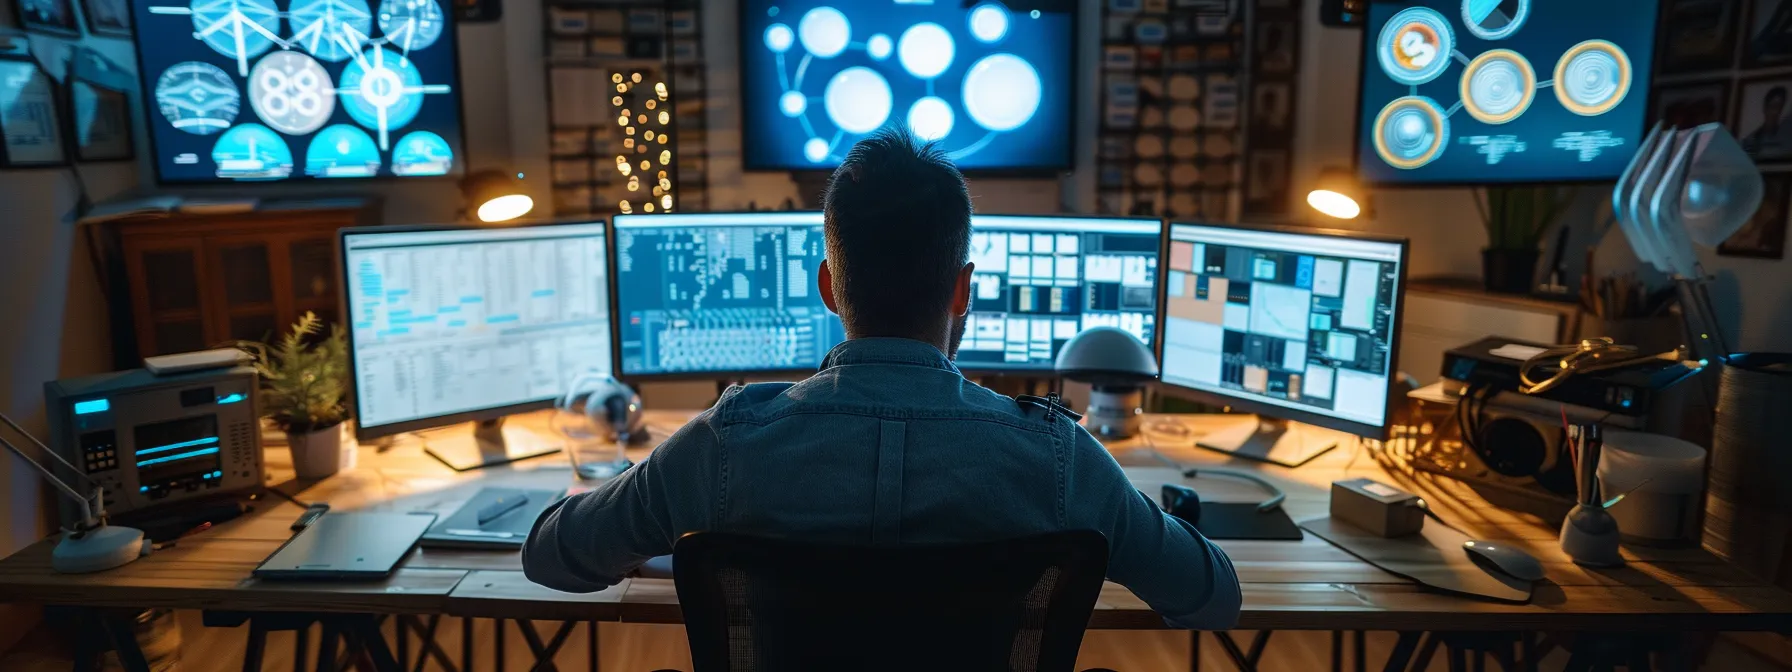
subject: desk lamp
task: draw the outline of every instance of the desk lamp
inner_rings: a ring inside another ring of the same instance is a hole
[[[1307,196],[1307,202],[1314,210],[1333,218],[1346,220],[1355,219],[1370,209],[1367,192],[1356,181],[1347,168],[1326,167],[1322,172],[1314,187]]]
[[[1126,439],[1137,433],[1141,422],[1143,387],[1158,378],[1159,368],[1150,348],[1129,332],[1113,327],[1095,327],[1081,332],[1063,346],[1055,363],[1055,371],[1065,379],[1091,384],[1092,390],[1085,420],[1087,426],[1102,439]]]
[[[523,173],[500,170],[486,170],[470,174],[460,182],[460,186],[468,211],[476,221],[490,223],[510,221],[528,214],[533,208],[533,199],[523,192]]]
[[[124,565],[151,551],[142,531],[133,528],[107,525],[102,488],[82,474],[80,470],[59,456],[5,415],[0,413],[0,422],[63,465],[93,488],[91,495],[82,495],[79,491],[4,437],[0,437],[0,443],[37,470],[59,491],[79,504],[82,520],[72,529],[64,530],[61,539],[52,551],[52,568],[59,573],[88,573],[106,570]]]

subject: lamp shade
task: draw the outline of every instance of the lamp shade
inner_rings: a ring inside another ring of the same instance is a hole
[[[1139,386],[1156,379],[1159,374],[1159,367],[1149,347],[1130,333],[1114,327],[1093,327],[1076,335],[1063,346],[1055,362],[1055,371],[1064,378],[1097,386]]]
[[[486,170],[470,174],[461,181],[461,189],[468,213],[478,221],[487,223],[509,221],[528,214],[533,208],[533,199],[524,192],[523,173],[504,170]]]
[[[1322,171],[1320,178],[1306,198],[1309,206],[1323,214],[1338,219],[1354,219],[1362,214],[1365,193],[1348,170],[1340,168],[1327,168]]]

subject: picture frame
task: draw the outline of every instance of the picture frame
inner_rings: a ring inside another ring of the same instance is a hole
[[[1688,128],[1702,124],[1715,122],[1730,125],[1731,81],[1726,79],[1709,82],[1693,83],[1659,87],[1655,90],[1647,123],[1651,126],[1659,120],[1679,128]]]
[[[1294,71],[1297,63],[1298,27],[1294,22],[1274,21],[1266,21],[1258,24],[1255,48],[1255,58],[1259,71],[1263,73],[1288,74]]]
[[[14,0],[13,4],[16,18],[20,27],[29,32],[79,38],[82,34],[80,26],[77,22],[74,0]]]
[[[130,161],[135,159],[128,90],[107,88],[99,83],[80,79],[72,79],[64,89],[66,93],[64,102],[74,141],[75,159],[80,162]]]
[[[1746,152],[1761,166],[1792,164],[1792,96],[1792,74],[1743,79],[1738,85],[1732,104],[1730,126]]]
[[[1285,139],[1290,136],[1294,121],[1293,90],[1291,82],[1285,81],[1261,81],[1254,84],[1250,106],[1250,115],[1253,122],[1251,128],[1253,135],[1265,139]]]
[[[1783,259],[1789,221],[1792,221],[1792,173],[1770,173],[1763,176],[1764,193],[1762,204],[1750,221],[1716,248],[1718,254],[1724,256],[1770,259]]]
[[[37,168],[60,167],[70,164],[63,117],[59,110],[64,100],[56,81],[30,57],[9,53],[0,55],[0,82],[22,82],[17,92],[0,93],[0,98],[10,98],[10,104],[0,105],[0,168]]]
[[[1732,0],[1668,0],[1663,7],[1661,43],[1658,52],[1662,74],[1680,74],[1731,69],[1735,64],[1739,51],[1736,36],[1741,25],[1742,5]]]
[[[1282,213],[1288,211],[1288,205],[1291,157],[1287,150],[1275,149],[1267,149],[1251,152],[1248,162],[1245,199],[1252,213]]]
[[[132,37],[134,28],[129,0],[82,0],[82,13],[86,21],[88,32],[96,36],[127,38]]]
[[[1745,69],[1757,68],[1792,63],[1792,0],[1750,0],[1746,3],[1748,11],[1741,37],[1742,63]]]

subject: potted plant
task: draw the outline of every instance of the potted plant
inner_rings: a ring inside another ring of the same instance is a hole
[[[348,366],[345,335],[340,328],[332,327],[328,335],[323,337],[324,321],[308,311],[277,344],[242,342],[236,346],[251,355],[262,382],[260,401],[263,413],[286,433],[295,470],[301,479],[325,478],[342,469],[343,444],[341,426],[347,417],[345,402],[348,379]]]
[[[1514,293],[1529,293],[1534,283],[1541,239],[1560,217],[1572,200],[1574,193],[1571,189],[1552,187],[1499,187],[1477,192],[1477,204],[1488,235],[1488,246],[1482,251],[1484,287],[1491,292]]]

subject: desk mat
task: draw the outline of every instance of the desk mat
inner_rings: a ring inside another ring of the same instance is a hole
[[[1206,538],[1212,540],[1261,540],[1298,541],[1303,538],[1302,532],[1283,509],[1279,508],[1266,512],[1257,511],[1259,504],[1254,502],[1202,502],[1200,518],[1196,528]]]
[[[1493,574],[1483,569],[1472,560],[1462,545],[1471,539],[1458,531],[1429,519],[1419,534],[1396,538],[1383,538],[1344,522],[1325,516],[1302,521],[1300,526],[1362,560],[1391,573],[1442,591],[1516,603],[1528,603],[1532,596],[1532,583]]]

